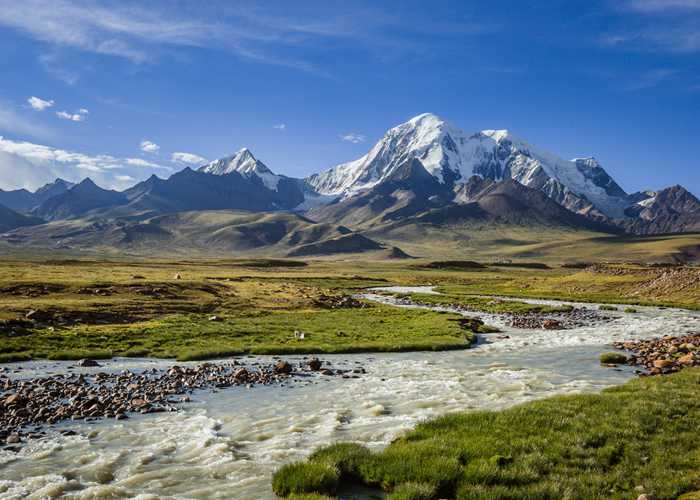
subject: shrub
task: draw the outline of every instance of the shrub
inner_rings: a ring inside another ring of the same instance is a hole
[[[600,362],[603,364],[625,364],[628,360],[627,356],[621,353],[613,352],[608,352],[600,355]]]

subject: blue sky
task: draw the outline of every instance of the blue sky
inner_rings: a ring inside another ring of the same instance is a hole
[[[439,114],[468,132],[505,127],[530,143],[566,158],[594,155],[628,192],[679,183],[700,194],[700,165],[696,152],[700,129],[700,0],[502,1],[433,0],[429,1],[192,1],[0,0],[0,188],[35,187],[58,175],[73,181],[89,175],[100,184],[121,189],[154,173],[162,177],[201,159],[215,159],[247,146],[274,171],[299,177],[363,155],[387,129],[424,111]]]

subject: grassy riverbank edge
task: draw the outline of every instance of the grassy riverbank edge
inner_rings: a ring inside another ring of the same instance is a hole
[[[387,491],[391,500],[448,498],[469,499],[596,498],[636,498],[642,491],[658,499],[673,498],[700,489],[700,444],[696,434],[700,424],[700,369],[686,369],[676,374],[660,377],[643,377],[603,391],[599,394],[559,396],[523,404],[501,411],[482,411],[451,414],[426,421],[376,454],[358,444],[338,443],[315,451],[308,460],[283,466],[273,477],[272,486],[277,495],[318,494],[333,497],[338,490],[357,483]]]

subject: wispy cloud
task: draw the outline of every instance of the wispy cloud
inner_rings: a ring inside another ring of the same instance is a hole
[[[42,111],[55,105],[54,100],[45,100],[35,96],[32,96],[27,99],[27,101],[31,108],[38,111]]]
[[[11,106],[6,105],[0,102],[0,131],[14,135],[21,135],[45,139],[54,137],[54,133],[49,129],[43,125],[36,122],[14,111]]]
[[[615,4],[616,11],[626,16],[626,28],[613,33],[604,34],[600,38],[601,45],[612,47],[647,51],[677,53],[694,53],[700,51],[700,0],[629,0]]]
[[[626,87],[627,90],[641,90],[656,87],[678,75],[678,71],[670,69],[662,68],[649,71],[636,78],[630,83]]]
[[[687,10],[700,10],[700,0],[630,0],[623,2],[623,6],[628,9],[643,12],[651,12]]]
[[[277,124],[273,125],[273,128],[278,130],[282,131],[286,130],[287,126],[285,123],[279,123],[281,124]]]
[[[60,111],[56,112],[56,116],[61,119],[76,122],[83,122],[88,114],[90,114],[88,110],[84,108],[80,108],[76,113],[70,113],[66,111]]]
[[[140,144],[140,148],[143,152],[155,154],[159,152],[160,148],[161,147],[157,144],[151,141],[147,140],[143,140]]]
[[[170,171],[173,168],[164,166],[139,158],[126,158],[125,161],[126,164],[131,166],[162,170],[166,170]]]
[[[126,179],[140,179],[157,170],[173,170],[169,167],[137,158],[120,159],[111,155],[92,155],[55,148],[26,141],[14,141],[0,136],[0,183],[5,178],[5,184],[0,187],[37,187],[36,183],[44,183],[59,177],[75,182],[89,176],[102,185],[114,188],[125,187]],[[8,176],[13,170],[16,181],[9,183]]]
[[[194,165],[200,165],[206,163],[208,160],[198,155],[190,153],[184,152],[174,152],[171,156],[172,161],[183,164]]]
[[[297,5],[294,9],[279,9],[264,3],[176,3],[164,9],[153,2],[137,2],[125,1],[106,4],[97,0],[0,0],[0,24],[20,31],[28,36],[46,43],[50,47],[41,57],[41,61],[49,71],[68,83],[76,82],[79,75],[64,68],[57,56],[63,48],[125,59],[137,64],[149,63],[159,58],[169,47],[218,48],[232,53],[245,60],[293,68],[325,77],[333,77],[308,51],[299,48],[313,47],[314,53],[334,46],[337,41],[352,41],[355,48],[370,51],[379,58],[391,57],[391,53],[419,52],[423,54],[431,54],[425,34],[442,39],[483,33],[487,24],[457,19],[446,21],[430,20],[407,9],[401,15],[370,3]],[[415,40],[415,36],[424,38],[419,42]],[[415,23],[405,17],[415,17]]]
[[[339,136],[341,140],[355,144],[365,142],[366,138],[363,134],[353,133],[348,133],[346,134],[342,134]]]

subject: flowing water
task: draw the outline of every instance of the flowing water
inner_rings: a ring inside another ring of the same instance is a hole
[[[323,356],[337,366],[363,366],[368,373],[360,378],[315,377],[285,385],[197,392],[179,412],[133,417],[129,420],[63,424],[62,428],[77,430],[77,435],[53,437],[28,444],[18,453],[0,450],[0,498],[45,498],[63,495],[78,498],[216,498],[259,499],[274,498],[269,485],[272,472],[282,464],[302,458],[318,446],[341,440],[361,442],[377,450],[425,418],[453,411],[476,409],[497,409],[550,395],[597,391],[635,376],[630,368],[602,368],[597,359],[614,341],[646,338],[700,330],[700,314],[692,311],[638,307],[638,313],[603,312],[612,319],[602,324],[558,331],[509,329],[503,316],[479,315],[489,323],[502,329],[510,338],[487,335],[471,350],[445,352]],[[172,365],[169,361],[115,359],[92,371],[152,368]],[[22,363],[22,370],[11,375],[24,377],[66,372],[71,363]],[[398,305],[394,299],[369,292],[367,299]],[[395,292],[427,291],[423,289],[388,289]]]

